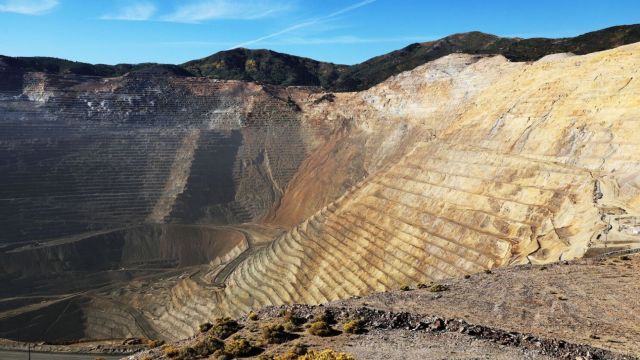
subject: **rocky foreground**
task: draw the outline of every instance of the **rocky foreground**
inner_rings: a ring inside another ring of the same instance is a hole
[[[620,255],[612,257],[563,262],[542,266],[527,265],[473,274],[461,279],[428,284],[406,284],[401,289],[314,306],[296,305],[265,308],[236,320],[220,319],[200,326],[201,333],[186,340],[161,346],[133,355],[127,359],[182,359],[243,357],[266,359],[333,359],[392,359],[636,359],[640,354],[640,326],[638,321],[640,284],[640,255]]]

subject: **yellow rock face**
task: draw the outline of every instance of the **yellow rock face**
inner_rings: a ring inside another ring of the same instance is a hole
[[[334,102],[318,101],[323,94],[293,93],[304,113],[304,125],[310,129],[324,127],[334,130],[323,141],[309,145],[317,150],[303,164],[285,191],[279,207],[264,221],[279,224],[299,224],[242,262],[227,280],[225,289],[209,289],[187,279],[176,286],[174,296],[157,325],[172,318],[168,336],[188,335],[199,322],[220,315],[240,315],[257,306],[287,303],[318,303],[411,284],[452,277],[510,264],[541,263],[640,246],[640,73],[640,45],[631,45],[604,52],[574,57],[554,56],[535,63],[511,63],[502,57],[479,57],[457,53],[396,76],[363,93],[337,94]]]

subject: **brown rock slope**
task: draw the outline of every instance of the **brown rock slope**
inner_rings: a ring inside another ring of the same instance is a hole
[[[452,55],[394,77],[366,92],[336,95],[330,102],[322,95],[292,90],[292,98],[302,107],[304,123],[318,122],[345,129],[332,151],[324,150],[326,160],[310,155],[299,168],[314,169],[315,177],[298,172],[290,182],[280,203],[280,209],[296,208],[295,202],[307,201],[300,212],[275,211],[272,222],[286,224],[310,214],[308,218],[241,263],[228,278],[222,291],[211,291],[192,281],[177,284],[171,302],[155,309],[160,321],[173,338],[191,334],[196,324],[218,315],[239,315],[263,305],[290,303],[319,303],[397,287],[401,284],[439,280],[510,264],[543,263],[640,246],[637,217],[640,210],[639,143],[636,138],[640,85],[636,80],[640,63],[640,45],[631,45],[599,53],[573,57],[552,57],[533,63],[512,63],[503,58]],[[363,154],[357,163],[359,176],[341,184],[349,190],[342,194],[334,182],[336,165],[353,159],[354,149]],[[314,185],[310,197],[301,199],[298,194]]]

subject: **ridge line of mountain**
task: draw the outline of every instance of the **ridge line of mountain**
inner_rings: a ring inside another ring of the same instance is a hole
[[[501,37],[477,31],[453,34],[438,40],[412,44],[401,49],[377,56],[358,64],[350,65],[341,65],[264,49],[254,49],[239,48],[223,51],[178,65],[150,63],[109,65],[84,63],[49,57],[12,57],[0,55],[0,80],[7,82],[18,79],[26,72],[42,72],[52,74],[69,74],[108,77],[120,76],[129,73],[140,73],[152,76],[199,76],[225,80],[242,80],[274,85],[295,86],[318,86],[330,91],[358,91],[368,89],[392,76],[453,53],[501,55],[512,61],[535,61],[549,54],[570,52],[579,55],[605,50],[640,41],[640,24],[611,27],[568,38],[517,38]]]

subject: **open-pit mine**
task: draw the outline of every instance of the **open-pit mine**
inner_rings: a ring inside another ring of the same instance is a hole
[[[198,334],[199,325],[221,317],[240,317],[269,305],[320,304],[426,283],[437,283],[503,267],[545,264],[640,250],[640,43],[584,54],[550,54],[534,61],[516,61],[500,54],[453,52],[391,77],[363,91],[337,92],[314,86],[288,86],[186,75],[172,67],[154,66],[111,77],[25,70],[18,74],[6,60],[0,61],[0,335],[8,341],[61,343],[128,338],[174,341]]]

